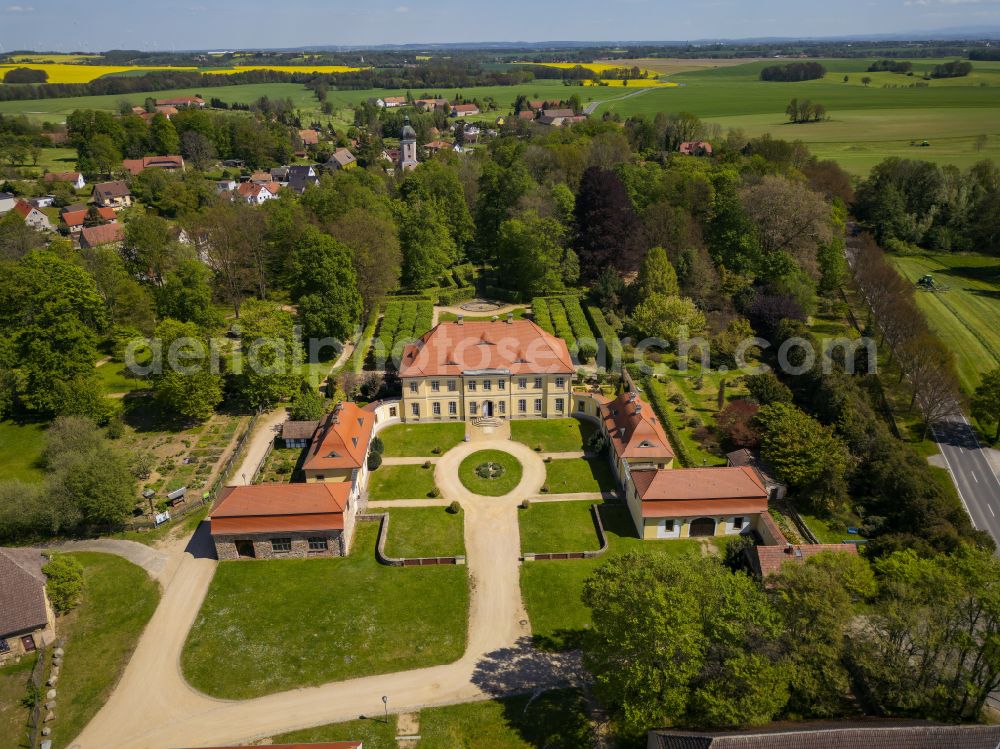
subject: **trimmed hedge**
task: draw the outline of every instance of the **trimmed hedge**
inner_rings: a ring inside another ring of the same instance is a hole
[[[678,435],[676,426],[671,418],[671,409],[663,385],[648,375],[643,381],[646,396],[664,427],[666,431],[678,462],[684,467],[691,467],[695,465]]]
[[[363,369],[367,356],[368,352],[371,347],[377,322],[379,318],[379,309],[376,307],[371,313],[358,341],[355,350],[347,364],[347,368],[354,373],[360,373]]]
[[[544,330],[551,334],[555,334],[550,314],[549,307],[547,300],[543,298],[535,298],[532,302],[532,313],[534,321],[537,324]]]
[[[618,371],[623,357],[623,351],[621,342],[615,331],[607,321],[601,309],[592,305],[587,305],[585,311],[593,329],[598,337],[598,342],[603,341],[607,354],[607,360],[604,365],[608,371]]]
[[[555,296],[551,297],[537,297],[531,300],[536,322],[544,329],[564,340],[574,358],[580,362],[585,362],[595,357],[597,350],[597,343],[592,329],[580,305],[579,298],[575,296]]]
[[[438,305],[447,306],[453,305],[459,302],[474,298],[476,295],[476,290],[474,286],[462,286],[457,288],[441,291],[438,296]]]

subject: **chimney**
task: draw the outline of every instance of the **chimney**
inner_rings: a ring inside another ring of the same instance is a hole
[[[634,411],[635,416],[636,415],[641,415],[641,405],[637,404],[636,405]]]
[[[456,324],[459,325],[463,325],[464,315],[460,314],[457,315]]]
[[[786,543],[786,545],[784,549],[784,553],[787,554],[792,554],[794,549],[794,548],[791,543]]]

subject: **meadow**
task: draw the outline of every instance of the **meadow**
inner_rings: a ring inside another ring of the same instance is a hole
[[[971,393],[979,382],[982,373],[1000,366],[1000,333],[995,322],[1000,318],[1000,258],[974,254],[930,254],[915,256],[888,256],[902,275],[909,280],[914,282],[925,274],[932,274],[937,283],[950,288],[944,292],[917,292],[917,304],[926,316],[932,329],[955,354],[960,382],[966,392]]]
[[[622,116],[687,111],[726,129],[739,128],[752,137],[768,133],[777,138],[803,141],[818,157],[835,159],[850,172],[864,175],[874,164],[891,155],[922,159],[965,167],[983,158],[1000,158],[1000,62],[975,62],[972,75],[963,78],[923,81],[920,74],[942,60],[914,60],[915,76],[866,72],[870,59],[822,60],[828,71],[823,79],[793,83],[759,81],[760,70],[775,61],[769,60],[680,72],[670,77],[679,87],[651,89],[609,105]],[[791,98],[807,98],[827,106],[828,121],[797,125],[787,123],[784,111]],[[976,136],[987,135],[985,146],[979,149]],[[867,87],[862,82],[863,76],[873,79]],[[910,145],[927,140],[930,146]]]

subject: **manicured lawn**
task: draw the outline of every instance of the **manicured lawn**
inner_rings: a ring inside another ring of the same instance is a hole
[[[594,503],[589,501],[573,501],[569,502],[533,502],[528,509],[519,509],[519,523],[522,552],[584,551],[595,550],[600,547],[590,508]]]
[[[586,441],[596,429],[595,425],[587,421],[569,418],[567,419],[549,419],[515,420],[511,422],[511,438],[534,448],[541,445],[541,452],[562,452],[581,451],[586,449]]]
[[[610,549],[605,555],[588,560],[543,561],[524,563],[521,568],[522,595],[531,623],[536,642],[541,647],[558,649],[579,647],[579,637],[590,624],[590,613],[580,599],[584,582],[591,573],[611,556],[629,551],[653,554],[660,553],[675,555],[700,553],[700,541],[690,539],[641,541],[638,537],[628,511],[622,504],[604,504],[600,509]],[[578,507],[576,522],[581,528],[590,521],[586,509],[589,503],[572,503]]]
[[[916,292],[917,304],[927,317],[930,327],[955,354],[961,384],[966,393],[971,393],[979,383],[981,374],[1000,365],[1000,328],[995,324],[1000,315],[1000,259],[978,254],[956,254],[952,255],[923,255],[911,257],[887,256],[907,281],[914,282],[925,274],[932,274],[936,282],[950,288],[945,292]]]
[[[810,515],[799,513],[801,518],[816,537],[820,543],[840,543],[843,541],[858,541],[863,537],[858,534],[850,534],[845,530],[839,530],[835,522]]]
[[[97,374],[106,394],[128,393],[137,390],[149,389],[150,382],[136,377],[119,361],[111,360],[97,368]]]
[[[592,745],[584,702],[579,692],[572,690],[561,690],[545,693],[535,698],[529,695],[422,710],[420,716],[420,749],[455,749],[459,748],[492,749],[548,749],[552,747],[586,747]]]
[[[421,557],[461,555],[465,553],[463,512],[453,514],[441,507],[429,507],[427,508],[399,508],[390,511],[390,520],[385,551],[389,557]]]
[[[579,692],[575,690],[554,690],[538,696],[525,695],[502,699],[423,709],[419,714],[420,749],[546,749],[558,747],[590,747],[585,707]],[[321,742],[352,740],[362,741],[366,749],[395,749],[396,716],[390,715],[387,725],[379,715],[368,719],[334,724],[273,736],[274,743]]]
[[[20,749],[28,746],[26,736],[29,711],[20,704],[26,692],[32,669],[36,660],[36,655],[22,658],[19,663],[13,663],[0,668],[0,749]]]
[[[482,450],[473,453],[463,460],[459,468],[459,478],[463,485],[471,492],[485,496],[502,496],[513,490],[520,482],[522,475],[522,465],[512,454],[497,450]],[[503,472],[500,476],[493,478],[483,478],[477,474],[476,468],[486,463],[499,463],[503,468]]]
[[[44,474],[37,464],[45,444],[45,424],[34,422],[19,424],[9,421],[0,422],[0,479],[18,479],[24,481],[40,481]]]
[[[462,421],[432,424],[399,424],[390,426],[381,431],[378,436],[382,439],[385,447],[384,455],[388,457],[428,457],[443,453],[461,442],[465,436],[465,425]],[[438,454],[434,452],[435,448],[439,450]]]
[[[425,498],[431,495],[435,489],[433,465],[427,468],[422,465],[409,465],[393,466],[383,465],[371,473],[369,480],[368,491],[370,500],[387,500]]]
[[[366,675],[394,672],[450,662],[460,657],[465,648],[468,596],[465,567],[396,568],[379,565],[374,558],[377,523],[358,523],[351,553],[347,558],[297,559],[228,562],[220,564],[184,649],[181,667],[193,687],[218,698],[241,699]]]
[[[72,554],[84,567],[84,594],[79,607],[56,623],[66,651],[58,685],[58,718],[55,722],[52,736],[54,746],[67,747],[105,702],[119,679],[143,630],[159,602],[159,586],[139,567],[117,556],[83,552]]]
[[[372,706],[373,717],[345,722],[320,726],[288,733],[273,737],[274,743],[289,744],[346,741],[360,741],[366,749],[396,749],[396,716],[390,714],[388,724],[384,720],[381,704]]]
[[[546,485],[550,493],[601,492],[615,490],[614,479],[609,463],[603,458],[576,458],[572,459],[556,459],[546,464]]]

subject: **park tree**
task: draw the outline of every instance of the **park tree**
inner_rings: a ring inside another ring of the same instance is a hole
[[[307,382],[303,381],[297,391],[293,396],[288,410],[290,419],[298,421],[319,421],[325,413],[325,401],[318,391]]]
[[[562,290],[564,286],[563,270],[566,258],[573,251],[563,247],[561,241],[563,234],[561,225],[554,219],[539,217],[537,213],[530,212],[507,220],[501,226],[499,244],[499,275],[504,285],[518,292],[525,299]]]
[[[501,225],[509,218],[523,196],[529,192],[533,185],[533,181],[523,162],[518,159],[503,165],[495,160],[491,159],[484,162],[478,181],[478,194],[475,205],[475,220],[476,234],[472,259],[477,262],[495,262],[498,258],[500,230]]]
[[[30,411],[46,414],[58,413],[61,403],[55,383],[96,378],[97,342],[107,325],[106,307],[93,279],[80,265],[49,250],[34,250],[0,275],[0,333],[7,337],[12,367],[17,376],[19,401]]]
[[[1000,658],[995,634],[1000,628],[1000,561],[989,551],[962,544],[953,554],[922,557],[912,550],[899,551],[874,561],[878,590],[874,605],[867,611],[865,628],[851,636],[849,655],[858,676],[863,679],[870,696],[889,715],[915,715],[948,722],[977,721],[989,694],[1000,686]]]
[[[83,591],[83,567],[74,557],[63,554],[53,554],[42,570],[46,577],[46,593],[54,611],[58,614],[64,614],[75,608],[79,601]]]
[[[697,725],[702,727],[764,723],[775,717],[787,701],[787,669],[775,649],[780,631],[779,619],[761,590],[748,575],[730,573],[714,557],[645,555],[633,552],[612,558],[597,569],[584,585],[583,600],[592,613],[592,629],[585,646],[585,663],[595,679],[597,692],[626,730],[645,731],[652,725]]]
[[[360,319],[362,304],[350,251],[345,245],[313,227],[308,227],[292,259],[292,295],[298,306],[299,319],[304,338],[331,338],[342,341],[351,337]]]
[[[439,160],[432,160],[420,164],[418,168],[408,173],[399,189],[404,200],[432,200],[436,202],[444,216],[459,256],[463,255],[474,236],[475,228],[457,172],[451,165]]]
[[[787,403],[775,402],[761,408],[756,417],[756,424],[761,434],[761,455],[774,471],[777,478],[795,488],[805,487],[819,478],[825,465],[842,474],[846,473],[849,463],[848,453],[842,442],[826,427],[796,407]]]
[[[410,203],[399,203],[397,212],[403,261],[402,266],[402,281],[406,288],[417,289],[434,285],[438,277],[448,268],[458,260],[458,250],[448,229],[446,218],[436,201],[418,200]]]
[[[216,273],[221,294],[233,308],[237,319],[240,314],[240,308],[248,289],[255,289],[259,298],[265,298],[268,284],[268,259],[263,216],[259,211],[240,201],[234,202],[223,200],[216,203],[199,215],[192,227],[192,233],[196,242],[203,247],[210,266]]]
[[[180,150],[181,154],[187,162],[193,165],[196,170],[203,171],[207,170],[217,158],[217,152],[214,144],[209,137],[195,130],[189,130],[180,135]]]
[[[574,208],[575,222],[575,248],[580,260],[581,274],[584,279],[593,280],[609,267],[622,271],[634,271],[638,267],[643,243],[642,228],[622,181],[613,171],[590,167],[583,173]]]
[[[10,211],[0,217],[0,260],[18,260],[32,250],[40,247],[45,243],[42,234],[26,223],[17,211]]]
[[[149,128],[149,145],[156,155],[177,155],[180,150],[180,139],[174,126],[168,118],[161,113],[153,115]]]
[[[679,296],[680,292],[676,271],[670,261],[665,250],[659,245],[650,249],[642,263],[637,281],[639,300],[644,299],[653,294],[659,294],[669,297]]]
[[[135,481],[129,470],[126,457],[110,446],[90,419],[79,417],[60,417],[55,420],[47,433],[43,459],[46,470],[45,491],[50,500],[55,521],[61,527],[67,527],[79,522],[96,525],[113,525],[125,519],[135,506]]]
[[[996,368],[983,374],[980,384],[976,387],[971,400],[972,415],[978,420],[986,424],[996,423],[996,430],[993,442],[1000,440],[1000,368]]]
[[[293,315],[274,302],[252,299],[244,303],[240,322],[241,354],[240,371],[234,373],[231,381],[233,389],[243,401],[255,408],[269,408],[279,401],[292,396],[296,391],[300,376],[299,367],[303,359],[300,340],[295,334]]]
[[[376,307],[379,301],[388,292],[398,287],[401,275],[402,255],[397,227],[390,217],[383,216],[368,209],[353,208],[330,225],[330,234],[349,248],[365,315],[369,315]]]
[[[690,298],[670,297],[657,293],[653,293],[642,300],[632,313],[632,323],[642,335],[661,338],[671,343],[684,336],[692,337],[700,334],[706,326],[705,317]]]
[[[165,413],[174,414],[183,421],[198,422],[208,419],[223,398],[223,379],[221,374],[213,370],[210,360],[210,343],[198,326],[191,322],[182,323],[168,318],[158,324],[154,337],[162,348],[162,356],[159,368],[151,373],[154,392],[161,407]]]
[[[82,148],[78,148],[79,153],[78,166],[81,172],[90,174],[111,175],[113,170],[121,165],[122,153],[109,135],[98,133],[91,137]]]
[[[736,399],[729,403],[717,413],[715,418],[716,428],[727,444],[734,448],[752,448],[757,446],[760,438],[754,423],[754,419],[760,407],[754,402],[743,399]]]
[[[135,328],[146,334],[150,334],[155,324],[155,319],[152,300],[148,291],[131,276],[118,250],[113,245],[103,245],[84,251],[84,264],[95,282],[98,292],[104,300],[109,325]]]
[[[860,608],[876,591],[875,579],[867,561],[861,556],[825,552],[808,559],[805,564],[786,564],[767,581],[770,598],[782,621],[782,643],[790,661],[790,699],[788,708],[794,715],[824,718],[841,716],[851,703],[851,684],[846,665],[847,634]]]
[[[154,290],[157,315],[161,318],[170,318],[183,322],[192,322],[206,330],[215,329],[222,324],[221,316],[212,303],[212,271],[203,263],[194,259],[182,259],[166,275],[163,284]]]
[[[120,253],[127,264],[128,269],[134,277],[142,279],[155,286],[162,285],[166,274],[175,267],[184,254],[173,239],[169,222],[158,216],[141,211],[125,224],[124,239]]]

